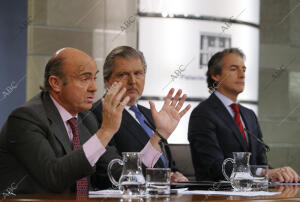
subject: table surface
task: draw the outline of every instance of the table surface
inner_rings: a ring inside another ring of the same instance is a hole
[[[89,200],[106,202],[136,202],[134,201],[143,202],[187,202],[191,201],[195,202],[206,201],[225,201],[229,200],[242,201],[255,201],[259,200],[270,201],[286,201],[296,201],[294,200],[300,201],[300,186],[278,186],[268,191],[278,191],[282,192],[281,194],[272,196],[249,197],[235,196],[197,195],[180,195],[182,194],[174,195],[157,197],[141,198],[137,199],[119,198],[107,198],[103,197],[95,198],[76,198],[76,194],[21,194],[13,197],[9,197],[5,199],[2,197],[2,201],[10,201],[8,202],[17,201],[71,201],[76,200],[87,201]]]

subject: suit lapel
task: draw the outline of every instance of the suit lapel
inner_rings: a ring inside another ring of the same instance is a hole
[[[122,125],[128,129],[130,134],[134,136],[135,136],[135,138],[142,146],[143,147],[146,145],[149,139],[149,137],[146,132],[136,120],[131,116],[127,110],[124,110],[123,112],[123,116]]]
[[[147,144],[149,140],[149,136],[139,123],[131,116],[127,110],[124,110],[123,112],[123,116],[122,123],[124,123],[124,127],[125,127],[129,130],[129,134],[133,135],[138,142],[139,142],[141,147],[143,148]],[[153,119],[152,118],[148,113],[148,112],[138,105],[139,110],[140,110],[149,122],[153,123]],[[158,163],[157,161],[156,166],[161,167],[163,167],[163,163],[161,159],[159,157]]]
[[[145,117],[150,124],[156,128],[153,120],[152,115],[150,110],[145,108],[140,105],[138,105],[138,107],[141,112]]]
[[[216,113],[229,127],[231,129],[234,136],[237,139],[241,146],[243,150],[244,151],[245,151],[246,153],[247,149],[245,142],[239,129],[237,125],[232,117],[224,105],[215,94],[212,94],[209,99],[210,99],[211,104],[213,105]]]
[[[43,97],[44,103],[44,107],[46,111],[48,119],[49,119],[50,123],[50,129],[53,135],[54,134],[58,140],[62,145],[65,150],[66,153],[70,153],[72,151],[72,147],[66,130],[65,126],[58,111],[55,106],[48,93],[45,93]]]
[[[89,131],[84,125],[80,116],[78,116],[78,129],[79,133],[80,143],[82,146],[91,136],[91,135]]]
[[[140,110],[150,124],[155,127],[156,130],[156,127],[153,120],[152,115],[150,110],[145,108],[140,105],[138,105],[139,110]],[[156,164],[159,167],[164,167],[164,164],[161,158],[160,157]],[[167,160],[171,161],[173,159],[170,159],[171,155],[169,155],[169,159]]]

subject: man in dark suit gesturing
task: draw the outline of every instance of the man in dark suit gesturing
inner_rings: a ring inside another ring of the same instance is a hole
[[[262,139],[262,135],[257,118],[253,111],[236,103],[238,94],[243,91],[244,87],[245,74],[246,68],[244,62],[244,55],[239,49],[233,48],[229,48],[217,53],[213,55],[208,64],[207,78],[208,88],[215,92],[206,100],[200,103],[192,112],[189,123],[188,136],[192,154],[192,158],[195,170],[197,180],[219,180],[224,179],[221,166],[225,158],[232,157],[232,152],[251,152],[250,165],[267,165],[265,154],[264,145],[256,139]],[[273,181],[288,182],[295,182],[299,180],[298,174],[291,167],[282,167],[284,168],[269,169],[269,175]],[[229,175],[229,168],[227,171]],[[262,169],[260,172],[264,172]]]
[[[81,113],[91,108],[97,87],[95,81],[98,70],[95,61],[82,51],[72,48],[63,48],[55,53],[46,65],[43,91],[22,106],[18,108],[11,113],[0,134],[0,192],[29,193],[70,192],[75,191],[79,194],[87,194],[88,189],[91,185],[89,177],[95,174],[95,165],[99,158],[107,155],[106,146],[120,126],[123,110],[130,98],[125,95],[126,89],[122,87],[121,83],[114,82],[107,94],[102,100],[103,111],[102,116],[103,121],[100,130],[95,118]],[[83,121],[89,125],[87,128]],[[155,156],[148,158],[153,160]]]
[[[173,131],[177,124],[170,124],[172,119],[177,119],[178,120],[189,110],[190,106],[189,105],[179,113],[176,115],[177,112],[172,116],[167,115],[165,111],[169,111],[170,107],[176,107],[176,112],[180,110],[187,96],[183,95],[182,99],[178,101],[181,94],[181,90],[178,91],[175,96],[173,102],[171,99],[174,89],[170,90],[161,111],[157,112],[155,108],[154,103],[150,101],[150,105],[151,111],[143,106],[137,104],[137,101],[143,92],[145,82],[146,64],[143,54],[139,51],[127,46],[122,46],[116,48],[109,53],[104,63],[103,74],[106,87],[110,88],[112,84],[117,81],[122,83],[127,90],[125,94],[126,96],[131,97],[122,115],[122,122],[120,128],[112,140],[110,144],[116,147],[119,153],[126,152],[136,152],[144,150],[145,145],[150,143],[158,137],[152,133],[154,132],[143,122],[146,120],[156,126],[157,130],[163,126],[169,125],[168,126],[165,131],[161,131],[167,139]],[[103,122],[101,115],[103,112],[103,108],[99,100],[94,105],[92,110],[95,114],[100,124]],[[171,176],[172,181],[186,181],[187,179],[179,172],[174,171]],[[166,159],[163,154],[159,159],[156,165],[158,167],[166,167]],[[152,167],[156,162],[152,162]],[[173,164],[171,167],[175,168]]]
[[[115,133],[119,130],[123,111],[130,99],[126,94],[126,89],[121,82],[112,82],[106,96],[101,99],[102,112],[101,116],[102,120],[101,127],[98,127],[97,121],[92,113],[88,111],[92,106],[94,96],[97,89],[95,81],[98,71],[95,61],[85,53],[73,48],[64,48],[57,51],[47,63],[45,70],[43,91],[23,105],[11,113],[0,134],[0,191],[5,196],[11,193],[26,193],[77,192],[78,196],[86,197],[88,189],[98,185],[98,176],[107,175],[100,168],[99,164],[105,163],[112,158],[120,156],[112,147],[106,147]],[[158,131],[167,138],[177,125],[181,117],[185,114],[187,110],[179,111],[184,101],[178,101],[178,97],[171,102],[172,95],[170,94],[168,103],[163,111],[155,113],[157,121],[165,120],[167,124],[159,125]],[[148,167],[155,163],[161,154],[158,143],[160,139],[156,135],[141,153],[145,156],[144,163]]]

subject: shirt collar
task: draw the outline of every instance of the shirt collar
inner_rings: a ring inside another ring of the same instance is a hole
[[[224,105],[228,107],[229,106],[234,103],[236,102],[234,102],[230,99],[221,93],[217,91],[215,91],[215,95],[219,98]]]
[[[138,108],[137,104],[135,104],[131,106],[126,105],[125,108],[128,112],[130,109],[130,107],[135,106]]]
[[[59,113],[63,121],[63,122],[67,122],[69,120],[74,117],[77,118],[78,118],[78,114],[77,114],[74,116],[73,116],[62,106],[50,95],[50,99],[51,98]]]

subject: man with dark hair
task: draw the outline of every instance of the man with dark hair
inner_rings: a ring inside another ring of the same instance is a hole
[[[51,86],[48,80],[50,76],[55,76],[60,77],[63,81],[63,85],[66,85],[66,79],[62,71],[63,68],[62,67],[64,59],[63,57],[52,57],[48,62],[46,65],[45,69],[44,78],[44,86],[39,88],[42,88],[40,89],[46,92],[47,91],[51,90]]]
[[[85,53],[73,48],[63,48],[55,53],[47,64],[45,71],[45,84],[43,91],[22,106],[18,108],[11,113],[0,134],[0,190],[2,194],[6,189],[15,193],[30,193],[71,192],[75,191],[86,196],[89,187],[94,186],[93,181],[102,170],[97,170],[97,165],[117,155],[109,147],[105,148],[120,126],[123,110],[131,98],[126,95],[126,91],[121,82],[113,82],[105,97],[101,99],[103,111],[102,116],[102,124],[99,128],[95,118],[88,110],[92,107],[93,99],[97,90],[95,79],[98,71],[95,61]],[[166,125],[157,129],[167,138],[170,134],[168,129],[172,129],[168,124],[176,126],[180,119],[181,112],[173,106],[168,106],[168,110],[156,115],[158,119],[175,116],[175,120],[168,121]],[[155,138],[142,154],[146,156],[144,160],[146,166],[151,166],[150,162],[155,162],[161,153],[158,147],[159,138]],[[176,97],[172,103],[178,104]],[[178,103],[183,105],[183,100]]]
[[[262,139],[262,135],[256,115],[253,111],[236,103],[238,94],[243,93],[246,68],[244,62],[244,55],[241,50],[234,48],[229,48],[215,54],[211,58],[208,64],[207,77],[208,87],[212,93],[208,99],[200,103],[193,111],[190,117],[188,132],[188,137],[191,149],[193,163],[197,180],[211,180],[215,181],[224,179],[222,172],[222,164],[225,158],[233,158],[232,152],[251,152],[250,165],[267,165],[267,161],[265,157],[265,146],[256,139]],[[291,167],[282,167],[284,168],[269,169],[269,176],[273,181],[288,182],[296,182],[300,180],[298,175]],[[228,174],[232,171],[227,166],[226,173]],[[264,170],[259,171],[264,173]]]
[[[106,87],[110,88],[113,82],[122,82],[123,87],[127,89],[125,93],[130,99],[122,115],[122,122],[120,128],[112,140],[109,144],[117,148],[120,155],[123,152],[137,152],[143,150],[143,148],[157,138],[153,133],[153,131],[143,122],[146,120],[156,126],[156,128],[161,128],[161,126],[169,123],[165,122],[170,118],[177,119],[181,118],[189,109],[190,105],[187,106],[178,117],[170,117],[164,116],[164,118],[158,120],[157,117],[160,113],[163,118],[163,112],[168,109],[169,103],[177,109],[179,110],[182,106],[183,102],[179,102],[177,106],[170,100],[171,96],[170,95],[174,93],[174,89],[171,89],[165,101],[165,103],[161,111],[157,112],[152,101],[149,102],[150,104],[151,111],[143,106],[137,104],[137,101],[143,92],[145,82],[146,64],[143,54],[139,51],[127,46],[122,46],[116,48],[109,53],[104,63],[103,74]],[[182,175],[175,167],[174,163],[170,158],[171,168],[174,171],[171,177],[172,181],[187,181],[187,178]],[[100,100],[94,104],[94,105],[92,110],[96,116],[101,126],[102,120],[101,115],[103,112],[102,106]],[[155,166],[158,167],[166,167],[166,158],[163,154]],[[164,133],[171,134],[175,128],[174,126],[170,125],[168,131],[161,131]],[[181,89],[175,94],[175,100],[179,99],[181,94]],[[186,100],[186,95],[183,95],[182,101]],[[168,146],[167,148],[167,153],[171,155]],[[164,135],[167,137],[170,135]]]

